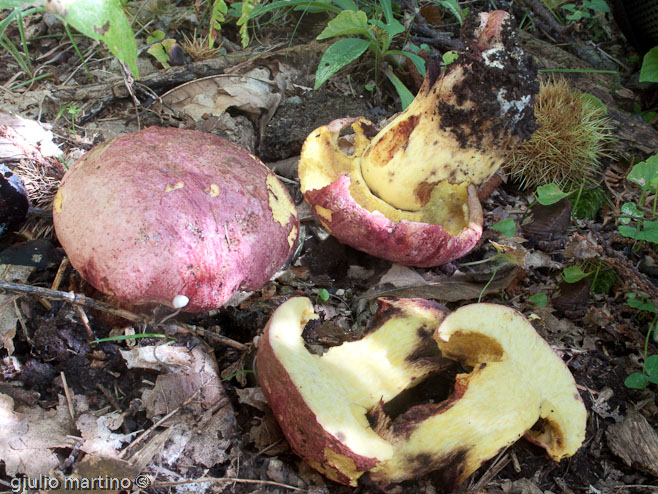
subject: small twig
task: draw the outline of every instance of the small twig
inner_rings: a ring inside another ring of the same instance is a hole
[[[200,393],[203,389],[203,386],[200,386],[186,401],[160,419],[159,421],[153,424],[147,429],[142,432],[134,441],[129,444],[127,448],[120,453],[119,458],[123,458],[127,452],[134,448],[135,445],[141,442],[154,430],[165,422],[170,418],[177,413],[183,408],[190,404]]]
[[[67,267],[68,267],[69,263],[68,257],[63,257],[61,262],[59,266],[52,284],[51,285],[51,289],[58,290],[61,284]]]
[[[68,386],[64,372],[62,371],[60,374],[62,380],[62,384],[67,402],[69,413],[74,424],[75,422],[75,414],[71,395],[70,390]]]
[[[132,312],[112,306],[73,292],[66,292],[40,287],[4,281],[0,281],[0,291],[30,295],[55,300],[62,300],[76,305],[80,305],[94,309],[104,311],[125,319],[130,321],[142,323],[147,321],[146,317],[132,313]]]
[[[549,28],[561,37],[565,37],[570,27],[561,25],[555,18],[551,12],[544,6],[540,0],[525,0],[525,3],[547,24]]]
[[[89,341],[94,341],[96,338],[96,336],[91,328],[89,324],[89,320],[87,316],[82,307],[78,305],[76,306],[76,310],[86,331]]]
[[[14,297],[13,301],[15,312],[19,322],[24,334],[26,340],[32,347],[33,343],[29,335],[28,329],[22,314],[19,307],[18,308],[17,299],[19,297]]]
[[[106,399],[110,404],[116,411],[123,411],[110,392],[110,391],[99,383],[97,383],[96,388],[99,389]]]

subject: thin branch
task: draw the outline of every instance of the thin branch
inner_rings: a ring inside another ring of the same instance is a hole
[[[87,297],[83,295],[72,292],[66,292],[40,287],[4,281],[0,281],[0,292],[8,292],[22,294],[56,300],[62,300],[72,304],[79,305],[102,311],[107,312],[130,321],[142,323],[148,320],[147,316],[138,315],[131,312]]]

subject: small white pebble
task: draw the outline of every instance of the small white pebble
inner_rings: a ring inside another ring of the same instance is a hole
[[[188,305],[189,301],[189,299],[187,296],[178,294],[180,295],[176,295],[173,299],[172,304],[175,309],[180,309]]]

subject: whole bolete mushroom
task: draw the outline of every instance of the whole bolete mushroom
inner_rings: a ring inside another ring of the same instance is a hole
[[[72,264],[89,283],[99,290],[129,304],[159,303],[191,312],[205,311],[221,306],[239,289],[252,290],[261,288],[288,259],[295,247],[299,230],[296,208],[284,186],[262,162],[242,148],[217,136],[190,130],[153,127],[107,141],[95,147],[70,168],[64,177],[54,202],[54,223],[57,236]]]
[[[381,299],[370,330],[362,339],[331,348],[321,355],[310,354],[301,335],[305,324],[316,317],[310,299],[298,297],[288,300],[274,312],[258,343],[257,375],[264,394],[293,450],[311,466],[335,481],[354,486],[362,475],[370,483],[384,487],[434,471],[443,479],[443,487],[448,490],[455,489],[485,461],[523,436],[546,449],[550,457],[557,461],[574,454],[585,438],[586,412],[572,376],[564,363],[519,312],[501,305],[483,303],[465,306],[448,315],[435,303],[420,299]],[[387,405],[405,390],[418,385],[429,376],[441,372],[452,359],[468,371],[457,375],[451,395],[439,402],[415,404],[393,417],[387,411]]]
[[[469,17],[461,33],[468,49],[460,53],[458,59],[441,71],[437,64],[430,64],[423,84],[412,104],[378,132],[374,124],[363,118],[340,119],[313,131],[303,145],[299,166],[301,190],[323,226],[341,242],[393,262],[420,267],[436,266],[462,256],[475,246],[481,235],[483,219],[476,186],[488,180],[499,168],[510,150],[534,131],[534,96],[538,90],[537,73],[530,57],[524,53],[517,39],[514,21],[505,11],[494,11]],[[352,147],[348,149],[341,145],[341,131],[350,124],[354,132]]]

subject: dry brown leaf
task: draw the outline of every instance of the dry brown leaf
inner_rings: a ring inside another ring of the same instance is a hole
[[[90,455],[106,457],[118,457],[119,451],[124,443],[128,441],[131,437],[112,432],[120,427],[123,422],[123,418],[121,414],[117,412],[114,412],[98,417],[92,414],[82,414],[76,421],[76,425],[83,439],[81,450]]]
[[[16,334],[16,327],[19,320],[17,309],[14,302],[19,296],[9,293],[0,293],[0,348],[4,347],[11,356],[14,351],[13,339]],[[0,265],[0,277],[3,281],[18,282],[25,282],[35,268],[30,266],[8,265]]]
[[[443,275],[420,276],[413,269],[395,265],[391,268],[396,270],[389,276],[383,278],[388,281],[384,283],[380,282],[366,292],[364,297],[369,299],[383,296],[414,297],[450,302],[478,299],[484,290],[485,294],[496,293],[508,287],[511,282],[515,279],[520,268],[512,264],[505,264],[498,267],[492,282],[488,283],[493,273],[457,273],[451,276]]]
[[[643,415],[636,411],[631,411],[621,422],[611,425],[607,431],[607,443],[613,453],[622,459],[627,466],[632,466],[658,477],[658,435]]]
[[[58,448],[71,448],[76,441],[69,436],[76,434],[65,398],[60,395],[57,409],[47,410],[37,406],[29,407],[15,407],[13,399],[7,395],[0,394],[0,414],[3,418],[2,425],[2,440],[0,440],[0,460],[4,461],[6,473],[10,477],[19,474],[25,474],[29,477],[36,477],[40,475],[46,475],[50,470],[59,466],[59,460],[54,450]]]
[[[165,106],[161,106],[157,109],[167,112],[166,107],[170,107],[176,111],[188,115],[197,122],[205,116],[218,116],[224,113],[228,108],[235,108],[252,116],[256,121],[260,120],[262,128],[276,111],[282,97],[276,81],[271,80],[270,70],[263,68],[253,68],[241,75],[223,74],[202,78],[181,85],[165,93],[161,98]]]

